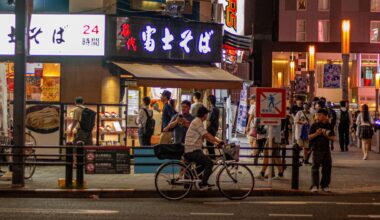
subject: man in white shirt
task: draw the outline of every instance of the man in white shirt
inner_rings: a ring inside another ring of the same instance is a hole
[[[198,165],[201,165],[200,169],[196,171],[199,173],[204,170],[202,181],[199,185],[199,189],[203,189],[213,186],[210,184],[208,184],[208,179],[212,173],[213,163],[211,159],[203,153],[202,148],[204,139],[216,145],[218,145],[222,142],[208,133],[204,126],[203,122],[208,119],[207,118],[209,111],[206,107],[202,106],[198,108],[197,116],[191,123],[186,134],[185,141],[185,154],[184,156],[186,160],[190,162],[194,162]]]
[[[310,152],[309,147],[309,141],[307,137],[308,133],[304,138],[301,137],[302,133],[302,126],[309,123],[310,127],[313,122],[313,115],[309,112],[310,108],[308,104],[306,102],[303,106],[305,110],[299,111],[296,113],[294,121],[295,121],[295,138],[296,142],[299,146],[303,148],[304,154],[304,164],[310,164],[309,161]]]

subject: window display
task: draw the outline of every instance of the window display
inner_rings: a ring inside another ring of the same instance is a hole
[[[363,66],[361,70],[361,85],[364,86],[375,86],[375,76],[377,71],[377,67],[375,66]]]
[[[125,142],[124,138],[126,132],[122,122],[122,121],[126,119],[122,117],[121,110],[120,106],[102,106],[99,114],[100,120],[99,132],[100,136],[99,144],[102,146],[125,146]]]

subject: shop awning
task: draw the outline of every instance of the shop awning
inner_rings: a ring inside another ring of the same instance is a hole
[[[138,86],[155,87],[179,88],[192,89],[192,88],[199,89],[242,89],[243,80],[219,68],[211,66],[201,65],[154,64],[138,63],[127,63],[113,62],[113,64],[126,71],[125,76],[123,73],[122,77],[129,78],[132,80],[136,80]]]

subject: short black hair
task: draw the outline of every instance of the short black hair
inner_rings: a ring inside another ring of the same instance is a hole
[[[143,101],[143,102],[146,106],[150,105],[151,100],[150,97],[146,96],[147,97],[144,97],[142,101]]]
[[[190,107],[191,106],[191,102],[187,100],[185,100],[181,102],[181,105],[185,104],[186,105]]]
[[[316,103],[317,104],[322,108],[325,108],[326,107],[326,103],[323,101],[321,100]]]
[[[193,98],[194,97],[199,100],[201,99],[201,93],[199,92],[194,92],[193,94]]]
[[[84,97],[79,96],[77,98],[76,96],[75,103],[76,104],[83,104],[84,103],[83,98]]]
[[[171,92],[167,90],[164,90],[161,94],[166,97],[168,98],[166,99],[170,99],[171,97]]]
[[[208,102],[209,100],[211,104],[214,105],[216,104],[216,97],[213,95],[209,95],[208,98]]]
[[[202,106],[200,107],[199,108],[197,112],[197,117],[204,117],[207,113],[208,115],[209,111],[206,107]]]
[[[346,107],[347,106],[347,102],[342,100],[341,102],[340,100],[340,106],[342,107]]]
[[[329,114],[327,110],[322,108],[323,109],[319,109],[317,113],[320,114],[324,114],[322,115],[328,116]]]
[[[321,99],[318,97],[314,97],[313,100],[313,102],[317,102]]]

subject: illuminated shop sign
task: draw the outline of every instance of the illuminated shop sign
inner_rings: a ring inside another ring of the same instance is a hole
[[[217,24],[194,22],[185,22],[169,20],[163,20],[139,18],[117,18],[117,32],[116,55],[137,58],[155,59],[164,60],[181,60],[190,61],[213,62],[221,62],[222,32],[222,26]]]
[[[245,0],[219,0],[219,4],[223,4],[224,12],[223,18],[224,22],[224,29],[229,32],[233,34],[240,35],[245,35],[244,31],[245,13],[244,14],[245,8]]]
[[[29,33],[30,51],[30,55],[37,55],[90,56],[104,56],[105,28],[105,15],[69,15],[35,14],[32,16]],[[11,14],[2,14],[0,17],[0,55],[14,55],[15,47],[15,15]]]

